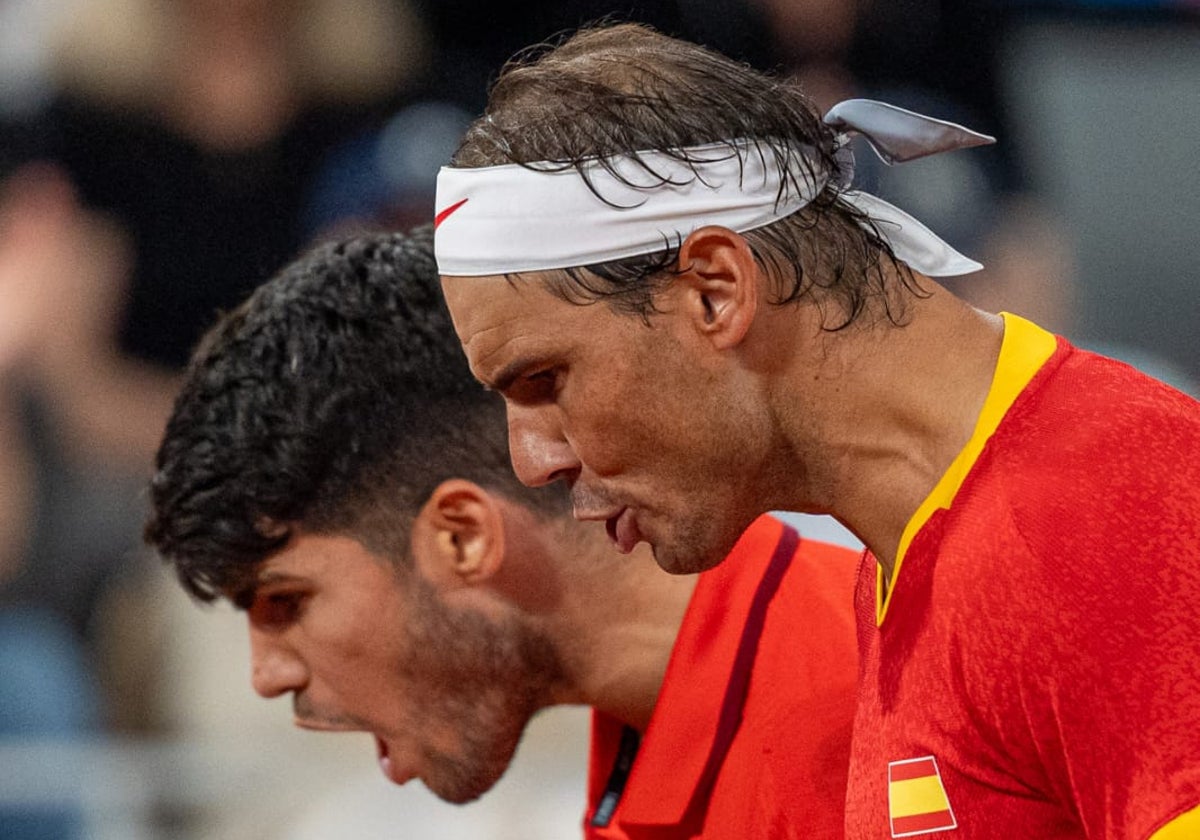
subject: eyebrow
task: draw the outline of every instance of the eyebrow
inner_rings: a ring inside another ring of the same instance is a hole
[[[252,605],[259,589],[264,586],[278,583],[301,582],[305,580],[302,576],[282,572],[269,570],[259,575],[252,581],[232,594],[229,600],[237,609],[245,611]]]
[[[273,570],[269,570],[259,575],[256,579],[256,584],[260,585],[284,581],[303,580],[303,577],[295,574]]]
[[[495,374],[490,383],[485,383],[485,387],[496,392],[503,392],[510,388],[525,370],[535,363],[530,357],[518,357],[501,368],[499,372]]]

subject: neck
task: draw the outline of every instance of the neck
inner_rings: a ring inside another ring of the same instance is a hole
[[[919,278],[929,297],[910,299],[903,326],[863,323],[833,334],[812,329],[809,336],[797,335],[793,363],[776,391],[784,437],[791,451],[793,474],[801,476],[788,506],[804,511],[833,514],[867,545],[890,578],[903,529],[971,436],[991,383],[1003,335],[1002,319],[971,308],[927,278]]]
[[[618,555],[609,545],[602,529],[589,528],[595,532],[590,540],[591,556],[575,566],[558,619],[548,629],[557,644],[569,673],[569,686],[558,702],[583,703],[643,731],[650,721],[671,652],[695,585],[695,577],[670,575],[658,568],[647,546],[641,546],[628,556]],[[584,565],[587,571],[574,575],[574,571]]]

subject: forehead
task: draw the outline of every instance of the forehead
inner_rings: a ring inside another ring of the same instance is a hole
[[[535,315],[543,310],[553,310],[556,304],[568,305],[548,292],[538,277],[510,279],[502,276],[469,277],[441,276],[443,293],[459,336],[465,342],[475,335],[497,327],[526,313]]]
[[[358,541],[348,536],[298,533],[262,564],[258,571],[256,583],[260,585],[282,580],[300,579],[324,585],[332,584],[369,592],[399,586],[399,581],[394,565],[383,557],[370,551]]]
[[[520,355],[558,352],[587,338],[596,336],[603,323],[620,317],[604,305],[581,305],[565,301],[551,293],[536,276],[510,281],[503,277],[442,277],[444,295],[458,334],[473,370],[482,376],[504,364],[504,360]]]

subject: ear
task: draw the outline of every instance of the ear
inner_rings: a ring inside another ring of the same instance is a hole
[[[452,588],[477,585],[493,578],[503,565],[505,546],[504,521],[501,509],[495,497],[479,485],[463,479],[450,479],[437,486],[418,513],[412,529],[412,550],[415,565],[424,577],[439,588]]]
[[[720,349],[729,349],[739,344],[745,337],[757,313],[760,291],[760,271],[748,244],[742,236],[720,226],[706,226],[696,230],[685,239],[679,250],[679,279],[672,287],[682,296],[676,302],[691,320],[696,330]]]

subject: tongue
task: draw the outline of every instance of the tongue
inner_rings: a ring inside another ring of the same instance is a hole
[[[624,554],[630,553],[641,538],[640,534],[634,522],[632,512],[628,508],[620,514],[615,526],[615,539],[617,550]]]
[[[387,745],[382,739],[376,736],[375,740],[376,742],[378,761],[382,772],[389,780],[393,779],[392,763]]]
[[[378,736],[375,736],[379,766],[384,776],[397,785],[404,785],[416,777],[416,772],[401,764],[399,766],[391,754],[387,743]]]

